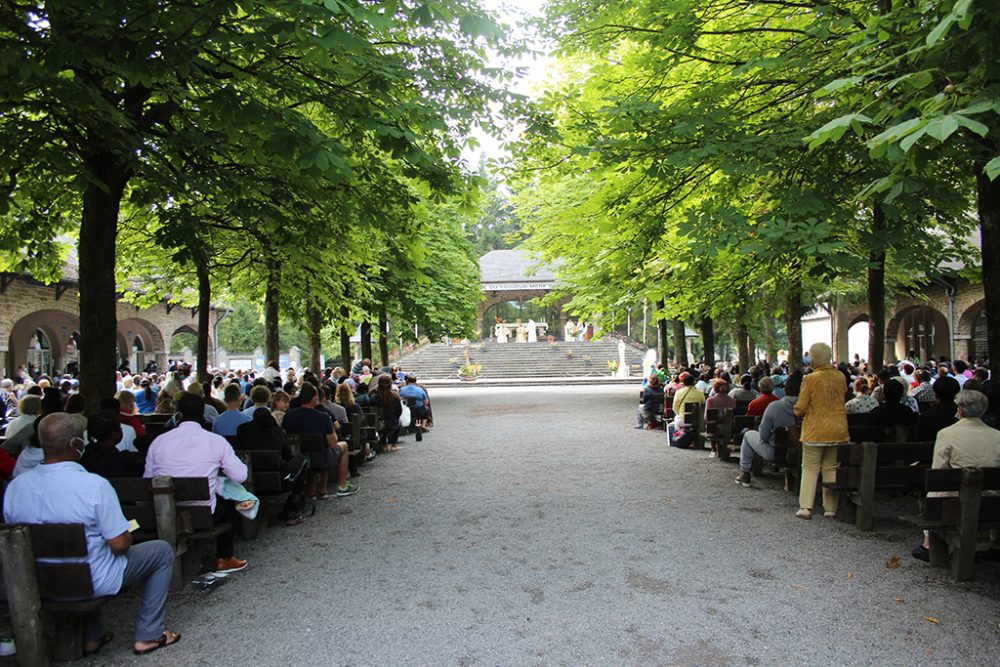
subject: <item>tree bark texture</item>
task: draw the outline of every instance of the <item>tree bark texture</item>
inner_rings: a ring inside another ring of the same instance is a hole
[[[1000,247],[1000,178],[992,181],[984,174],[981,164],[977,170],[977,204],[980,226],[982,249],[982,277],[985,296],[985,309],[988,332],[988,355],[991,369],[996,371],[1000,355],[1000,255],[998,251]],[[976,355],[983,356],[978,349]]]
[[[867,285],[867,295],[869,306],[869,346],[868,357],[869,367],[879,371],[884,365],[886,327],[885,296],[885,273],[886,251],[882,243],[886,230],[886,219],[881,205],[875,204],[872,213],[872,230],[876,245],[870,252]]]
[[[765,343],[766,361],[773,364],[777,362],[777,346],[774,320],[769,316],[765,316],[764,325],[764,337]]]
[[[681,320],[676,319],[671,320],[674,351],[674,362],[679,367],[687,367],[689,364],[686,345],[685,328],[685,323]]]
[[[748,370],[750,363],[749,336],[747,325],[743,321],[743,315],[741,311],[735,335],[737,345],[738,363],[740,371],[742,374]],[[735,376],[732,382],[736,382]]]
[[[210,277],[206,261],[202,258],[198,258],[195,262],[199,296],[196,365],[196,375],[202,383],[209,379],[208,366],[208,358],[209,340],[211,325],[211,288]]]
[[[353,362],[352,357],[352,352],[350,338],[350,331],[347,324],[341,326],[340,335],[341,361],[342,367],[346,373],[350,373],[351,367]],[[341,315],[343,322],[347,323],[349,316],[349,309],[345,306],[341,306]]]
[[[668,343],[667,320],[659,316],[664,314],[665,306],[663,301],[656,302],[656,313],[658,317],[656,321],[657,331],[657,353],[659,362],[666,364],[668,359]]]
[[[101,399],[113,396],[116,390],[115,372],[118,362],[116,355],[117,327],[117,293],[115,276],[116,236],[121,201],[128,178],[125,170],[113,155],[99,152],[86,160],[88,168],[101,183],[89,185],[83,194],[83,209],[78,244],[79,279],[80,343],[79,355],[80,387],[88,415],[97,413]]]
[[[801,284],[798,279],[791,279],[786,292],[785,311],[785,321],[788,338],[788,367],[790,371],[802,368],[803,352],[802,329],[801,319],[802,315],[801,292]]]
[[[280,361],[279,306],[279,288],[281,269],[281,264],[277,260],[269,259],[266,264],[267,272],[267,281],[265,289],[265,352],[267,363]]]
[[[307,314],[309,346],[309,369],[318,374],[322,371],[321,366],[322,340],[321,332],[323,323],[321,311],[310,300],[307,304]]]
[[[389,335],[388,333],[389,325],[386,306],[382,305],[379,309],[379,319],[378,323],[379,329],[379,346],[380,362],[382,366],[390,366],[389,351]]]
[[[361,348],[361,358],[371,360],[373,356],[372,351],[372,339],[371,324],[368,320],[364,320],[361,324],[360,330]]]
[[[701,331],[702,343],[704,351],[704,361],[706,365],[714,366],[716,361],[715,356],[715,346],[714,323],[711,317],[705,315],[701,321]]]

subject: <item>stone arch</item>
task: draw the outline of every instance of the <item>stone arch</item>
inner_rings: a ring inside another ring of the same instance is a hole
[[[870,322],[870,315],[866,312],[857,313],[851,315],[853,316],[848,320],[848,324],[847,328],[850,329],[856,325],[860,323],[865,323]]]
[[[904,307],[895,312],[886,327],[886,352],[893,351],[896,359],[903,359],[911,349],[915,351],[922,361],[943,356],[949,357],[951,349],[950,331],[947,317],[936,308],[928,304],[922,303]]]
[[[964,310],[956,323],[956,357],[972,361],[976,359],[985,357],[988,353],[988,330],[984,321],[985,305],[985,299],[980,299]]]
[[[18,367],[28,363],[28,345],[36,330],[41,330],[49,344],[49,360],[47,364],[46,372],[53,370],[64,370],[67,350],[73,335],[79,330],[79,320],[73,308],[43,308],[32,310],[22,309],[21,316],[11,320],[13,324],[2,341],[7,347],[7,375],[13,375]]]
[[[956,337],[963,336],[973,336],[976,322],[985,307],[985,299],[980,299],[967,308],[957,320],[955,329]]]

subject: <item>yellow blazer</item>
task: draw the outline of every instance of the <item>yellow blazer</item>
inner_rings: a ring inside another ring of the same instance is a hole
[[[850,438],[845,408],[845,395],[847,388],[847,381],[843,374],[830,365],[822,365],[804,377],[799,397],[795,404],[794,411],[796,416],[804,417],[800,438],[802,443],[829,443],[848,442]]]

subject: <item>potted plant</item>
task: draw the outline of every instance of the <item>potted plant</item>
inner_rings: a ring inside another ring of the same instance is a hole
[[[460,378],[465,381],[472,381],[478,378],[481,372],[481,365],[472,363],[467,363],[460,366],[457,373]]]

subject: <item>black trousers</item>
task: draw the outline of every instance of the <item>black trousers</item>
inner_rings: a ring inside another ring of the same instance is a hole
[[[228,525],[230,529],[217,537],[216,548],[216,558],[230,558],[234,556],[234,542],[236,533],[240,526],[240,515],[235,506],[235,502],[216,496],[216,508],[213,514],[213,522],[215,526]]]

